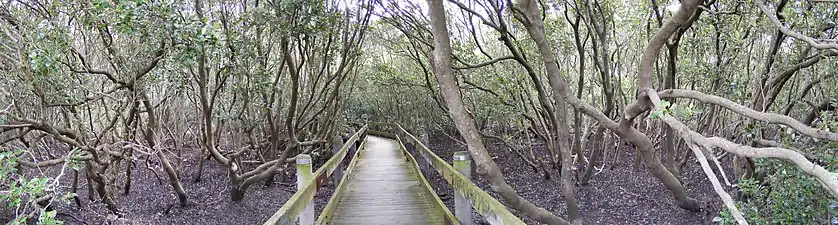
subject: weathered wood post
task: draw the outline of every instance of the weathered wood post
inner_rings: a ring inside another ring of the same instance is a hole
[[[306,184],[313,180],[312,173],[312,157],[306,154],[301,154],[296,157],[297,183],[297,187],[298,191],[304,189]],[[313,201],[299,214],[298,219],[300,225],[313,225],[315,221],[314,208],[314,203]]]
[[[336,188],[343,176],[344,166],[343,162],[339,162],[332,175],[334,185],[335,185]],[[333,155],[332,157],[336,156],[340,150],[343,144],[343,141],[340,135],[335,135],[332,141],[332,151]]]
[[[359,140],[357,141],[360,141],[356,143],[358,143],[358,147],[360,147],[360,143],[364,140],[366,139],[367,133],[366,131],[367,131],[371,130],[373,126],[374,125],[368,125],[368,126],[367,130],[363,133],[359,136]]]
[[[430,173],[433,169],[428,155],[425,151],[421,150],[420,146],[415,146],[415,147],[418,153],[419,152],[422,157],[423,158],[419,164],[420,165],[420,169],[424,169],[425,173]],[[427,147],[428,145],[429,147],[429,140],[427,132],[423,130],[420,135],[419,138],[420,142]]]
[[[352,143],[348,152],[349,155],[354,154],[354,153],[359,145],[361,140],[359,136],[359,139],[355,141]],[[349,132],[347,136],[349,138],[350,138],[355,135],[356,131],[357,132],[353,125],[349,127]]]
[[[459,191],[455,191],[455,215],[456,217],[462,225],[473,225],[472,216],[472,208],[471,204],[463,192]],[[460,151],[453,154],[453,165],[455,169],[468,179],[471,180],[471,164],[470,155],[468,151]]]

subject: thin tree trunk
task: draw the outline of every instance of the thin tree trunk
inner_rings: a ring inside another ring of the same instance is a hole
[[[141,91],[142,102],[145,107],[145,110],[147,114],[148,120],[144,134],[145,139],[151,149],[157,149],[157,137],[156,135],[158,127],[157,117],[153,106],[145,93]],[[177,173],[174,169],[163,151],[157,151],[156,155],[160,160],[164,170],[167,174],[169,178],[170,184],[175,192],[181,206],[186,207],[188,197],[179,180]]]
[[[93,187],[93,180],[87,172],[87,170],[85,170],[85,175],[87,190],[88,190],[87,197],[89,202],[93,202],[95,199],[95,191]]]
[[[199,162],[198,169],[195,173],[193,181],[193,183],[198,183],[201,181],[201,177],[205,162],[207,157],[205,156],[205,152],[203,149],[200,151],[199,160],[198,158]]]
[[[525,215],[545,224],[569,224],[568,222],[537,206],[522,198],[506,181],[500,170],[488,153],[475,125],[474,120],[468,113],[464,105],[458,84],[455,79],[451,63],[451,49],[445,17],[445,12],[443,0],[428,0],[429,9],[432,31],[434,38],[434,50],[432,60],[434,69],[439,85],[453,122],[468,145],[468,149],[477,166],[476,172],[487,178],[491,184],[492,190],[500,195],[511,208],[521,211]]]
[[[579,64],[578,71],[578,80],[577,84],[576,97],[582,99],[585,80],[585,72],[584,74],[586,58],[585,57],[585,44],[581,39],[580,28],[579,30],[582,15],[577,11],[575,20],[571,23],[574,33],[574,41],[577,51]],[[582,113],[578,110],[574,110],[574,124],[573,151],[580,157],[584,157],[582,145],[582,126],[583,120]],[[564,15],[568,17],[566,10]],[[570,22],[569,17],[567,22]],[[590,161],[585,163],[590,164]]]
[[[133,150],[131,149],[127,149],[126,152],[125,160],[127,161],[126,166],[126,178],[124,187],[123,191],[123,195],[128,195],[130,192],[132,178],[133,164],[133,158],[132,153],[133,155]]]
[[[545,34],[543,22],[540,16],[540,11],[537,3],[530,0],[525,0],[520,3],[524,13],[524,18],[518,18],[523,21],[528,32],[535,42],[538,48],[548,74],[548,78],[553,91],[554,100],[557,105],[556,110],[556,129],[557,144],[560,151],[562,151],[562,170],[561,179],[563,188],[563,192],[568,210],[568,214],[574,224],[582,224],[582,219],[575,195],[574,185],[570,173],[572,160],[570,155],[571,151],[568,141],[567,110],[569,107],[565,98],[568,93],[567,86],[563,79],[562,75],[548,42]]]
[[[71,192],[73,195],[73,199],[77,206],[78,207],[82,207],[80,199],[77,193],[78,186],[78,182],[79,174],[77,170],[73,170],[73,178],[71,188],[70,194]]]
[[[599,126],[595,132],[592,142],[594,146],[591,150],[591,155],[589,163],[585,168],[583,175],[579,182],[583,185],[587,185],[591,177],[596,163],[600,158],[605,147],[603,140],[604,134],[607,129],[603,126]]]
[[[676,166],[676,159],[675,155],[677,151],[675,144],[675,134],[673,129],[668,126],[663,126],[662,133],[663,138],[662,145],[663,153],[665,153],[665,165],[669,172],[677,177],[680,176],[680,172]],[[664,78],[664,89],[670,89],[675,88],[677,51],[678,49],[678,43],[671,45],[667,45],[669,53],[667,59],[667,74]],[[663,99],[674,105],[676,100],[675,98],[669,98],[667,99]]]

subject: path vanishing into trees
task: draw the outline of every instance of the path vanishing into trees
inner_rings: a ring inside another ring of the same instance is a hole
[[[314,216],[313,199],[318,187],[325,183],[326,178],[336,174],[340,179],[337,188],[322,212],[316,220],[316,224],[472,224],[472,208],[486,219],[491,224],[524,224],[519,218],[511,214],[505,207],[469,180],[471,171],[468,154],[455,154],[453,166],[448,164],[409,133],[397,125],[386,125],[379,128],[400,131],[400,136],[387,131],[362,129],[345,142],[333,157],[311,175],[311,157],[303,154],[297,156],[298,191],[264,224],[297,224],[306,225],[315,223]],[[423,167],[425,171],[433,169],[442,174],[456,192],[456,216],[448,210],[423,174]],[[405,137],[425,160],[419,163],[407,149],[401,137]],[[341,163],[359,140],[364,140],[351,157],[345,172]]]
[[[0,206],[0,224],[40,223],[231,224],[398,223],[402,221],[462,224],[484,219],[490,223],[567,225],[606,224],[829,224],[838,219],[838,2],[831,0],[669,0],[616,1],[612,0],[191,0],[10,0],[0,3]]]
[[[421,174],[417,172],[408,158],[393,140],[369,136],[366,145],[354,160],[356,165],[351,173],[346,173],[348,177],[346,187],[342,189],[343,196],[335,200],[339,201],[333,213],[334,224],[404,224],[408,223],[427,224],[432,224],[432,221],[446,221],[448,212],[437,196],[428,194],[428,189]]]

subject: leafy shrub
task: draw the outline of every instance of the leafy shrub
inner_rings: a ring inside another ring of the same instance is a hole
[[[838,203],[816,179],[801,170],[791,163],[772,159],[757,159],[757,177],[738,181],[742,196],[736,204],[744,214],[749,223],[754,224],[838,224]],[[809,159],[830,171],[838,171],[838,143],[823,141],[817,141],[801,136],[790,130],[785,130],[781,135],[780,141],[783,146],[788,146],[806,153]],[[824,112],[818,125],[820,129],[838,131],[838,122],[833,115]],[[721,224],[736,224],[726,208],[717,218]]]
[[[37,224],[42,225],[48,225],[63,224],[63,222],[56,219],[56,211],[48,211],[47,207],[39,205],[37,201],[41,198],[54,193],[58,185],[57,181],[51,178],[43,176],[34,177],[30,179],[18,173],[18,156],[23,153],[20,151],[8,151],[4,152],[0,152],[0,185],[4,190],[0,191],[0,202],[6,203],[5,208],[12,213],[14,217],[9,223],[14,225],[23,224],[28,224],[28,220],[33,219],[37,213]],[[69,199],[70,195],[66,195],[64,199]]]

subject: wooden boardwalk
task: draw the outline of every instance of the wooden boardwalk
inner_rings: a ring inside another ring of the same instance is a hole
[[[435,204],[435,196],[430,196],[424,188],[411,163],[399,148],[399,144],[394,140],[371,136],[368,136],[366,146],[361,152],[356,165],[347,182],[345,192],[339,201],[333,216],[333,224],[442,224],[446,213]]]

